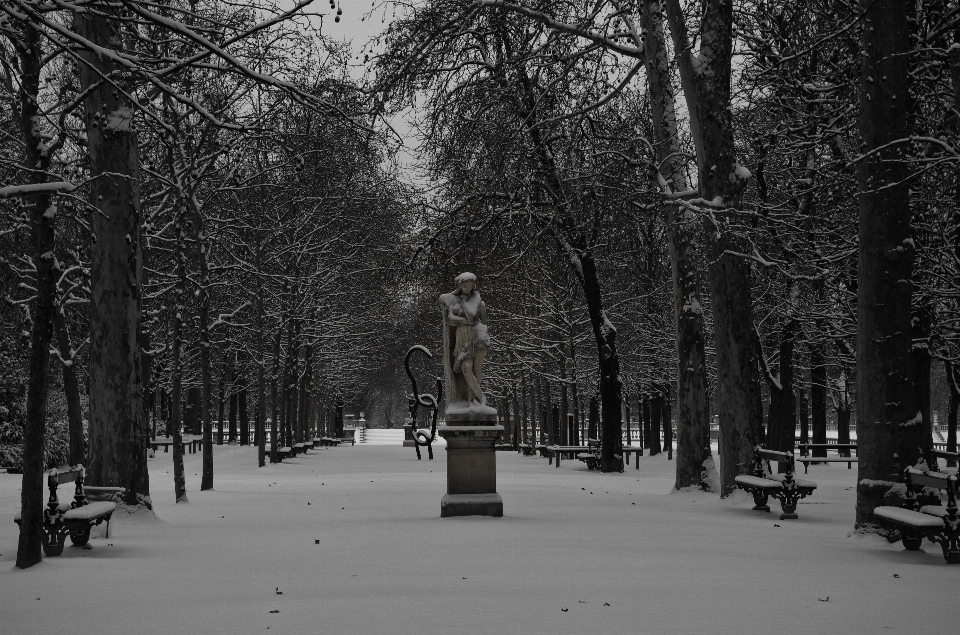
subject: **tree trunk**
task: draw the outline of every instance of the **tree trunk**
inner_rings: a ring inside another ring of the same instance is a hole
[[[736,163],[730,94],[733,7],[731,0],[705,0],[702,13],[700,47],[696,65],[693,59],[679,0],[666,0],[666,11],[678,57],[680,76],[688,109],[698,164],[700,199],[714,212],[703,216],[705,244],[710,264],[710,281],[717,369],[717,406],[721,424],[721,494],[727,496],[735,490],[734,477],[750,469],[753,451],[762,425],[762,412],[759,408],[759,372],[753,342],[752,277],[749,261],[732,254],[748,252],[744,239],[726,226],[728,222],[722,211],[739,209],[746,174]]]
[[[561,350],[558,349],[560,380],[561,378],[560,389],[560,414],[561,438],[559,442],[563,445],[571,445],[570,440],[570,432],[567,423],[567,415],[569,411],[567,379],[566,364],[566,359]]]
[[[948,430],[947,435],[947,451],[952,452],[957,452],[957,437],[958,409],[960,409],[960,376],[960,371],[949,361],[945,361],[944,364],[949,392]],[[948,461],[948,467],[956,467],[956,461],[952,459]]]
[[[794,365],[793,358],[796,338],[800,331],[800,325],[793,316],[793,309],[791,306],[782,328],[779,352],[779,380],[780,384],[779,395],[779,406],[777,414],[778,420],[777,424],[778,436],[769,435],[767,439],[767,445],[772,449],[784,452],[793,451],[795,442],[796,426],[796,410],[794,372]],[[792,298],[795,290],[792,285],[787,285]]]
[[[217,445],[223,445],[224,437],[225,406],[226,400],[226,379],[230,371],[230,367],[228,363],[220,377],[219,388],[218,411]]]
[[[84,109],[91,170],[90,199],[96,210],[90,217],[92,235],[89,360],[89,454],[87,484],[125,487],[127,504],[149,503],[149,481],[143,420],[140,333],[141,301],[141,233],[138,146],[133,119],[134,110],[123,93],[111,84],[100,82],[103,76],[116,76],[121,70],[106,58],[87,51],[78,52],[81,94],[85,94]],[[75,27],[78,34],[95,45],[106,48],[116,47],[119,39],[115,34],[117,25],[97,11],[75,13]]]
[[[533,441],[532,434],[528,434],[528,399],[527,372],[521,372],[521,408],[521,422],[523,442],[528,443],[532,443]]]
[[[204,231],[204,219],[202,211],[194,206],[194,238],[196,245],[196,261],[198,277],[197,294],[200,371],[201,376],[199,414],[202,429],[202,458],[201,491],[213,489],[214,471],[212,448],[211,391],[212,386],[211,349],[209,318],[209,273],[208,248]]]
[[[631,415],[630,402],[629,397],[623,400],[623,407],[624,415],[623,415],[626,431],[625,430],[626,444],[628,445],[632,445],[631,436]]]
[[[648,402],[649,404],[651,436],[651,443],[650,456],[661,454],[661,434],[660,430],[662,421],[662,397],[658,392],[654,392]]]
[[[827,371],[820,342],[816,342],[811,345],[810,352],[810,386],[812,413],[812,444],[826,444],[827,440],[826,432],[827,422]],[[815,457],[826,457],[826,450],[822,448],[815,448],[811,454]]]
[[[806,391],[802,388],[798,388],[798,411],[800,430],[800,443],[809,443],[809,408]]]
[[[856,528],[874,528],[873,508],[882,504],[883,495],[901,478],[901,470],[919,459],[923,431],[908,370],[911,347],[911,283],[914,248],[910,232],[909,168],[904,159],[905,145],[889,145],[897,139],[909,137],[906,108],[908,100],[908,2],[904,0],[861,0],[863,37],[860,127],[863,157],[860,163],[860,194],[856,365],[857,391],[858,478]]]
[[[64,313],[67,307],[61,306],[60,310],[55,312],[54,321],[58,339],[58,347],[62,361],[63,387],[67,404],[69,437],[69,459],[70,465],[84,464],[85,456],[85,446],[79,381],[77,375],[75,356],[76,352],[72,348],[68,326]]]
[[[182,400],[182,315],[186,285],[186,271],[183,244],[186,238],[181,213],[176,213],[175,222],[177,229],[177,242],[176,251],[178,279],[174,292],[174,304],[171,317],[171,415],[168,427],[174,443],[172,456],[174,471],[175,499],[177,503],[188,502],[185,484],[185,477],[181,444]]]
[[[239,365],[238,384],[238,395],[237,393],[238,405],[239,442],[242,447],[250,444],[249,427],[248,394],[248,387],[246,379],[246,372],[243,365]]]
[[[27,568],[41,561],[43,506],[44,439],[49,377],[49,351],[54,329],[57,265],[54,253],[55,213],[51,193],[32,194],[29,210],[32,250],[31,257],[36,269],[36,297],[33,303],[32,327],[30,334],[30,356],[22,458],[21,519],[16,564],[20,568]],[[22,74],[19,94],[20,124],[25,150],[25,164],[31,168],[29,175],[30,184],[44,183],[50,161],[42,138],[38,102],[42,64],[42,51],[39,32],[30,24],[23,24],[23,42],[19,51]]]
[[[704,461],[710,458],[709,417],[702,308],[694,246],[695,213],[675,204],[667,204],[667,224],[673,286],[675,324],[677,344],[677,383],[678,399],[676,489],[692,486],[704,489],[709,486],[702,478]],[[646,36],[643,41],[647,61],[647,78],[656,140],[664,178],[663,191],[669,195],[689,189],[677,128],[674,90],[671,81],[660,0],[644,0],[642,17]],[[672,456],[672,444],[667,449]]]
[[[551,430],[554,444],[561,444],[561,415],[559,406],[555,405],[551,409]]]
[[[237,390],[237,374],[235,361],[231,361],[228,382],[229,390],[228,405],[228,444],[233,445],[237,443],[237,417],[238,411]]]
[[[651,418],[650,401],[650,396],[646,393],[642,393],[638,408],[638,412],[642,420],[642,426],[644,442],[644,449],[648,450],[650,455],[652,455],[653,441],[653,434]]]
[[[312,385],[312,371],[313,353],[312,346],[306,344],[303,351],[304,367],[303,373],[300,379],[300,386],[299,390],[300,400],[298,424],[298,442],[307,442],[307,429],[309,424],[308,415],[310,400],[310,388]]]
[[[257,329],[257,359],[258,393],[257,426],[258,436],[257,440],[258,450],[258,467],[264,467],[266,450],[265,441],[266,415],[266,365],[264,340],[265,336],[263,320],[264,313],[262,284],[258,275],[258,288],[256,304],[257,315],[256,319]],[[256,259],[258,274],[261,266],[261,245],[258,243]]]
[[[274,340],[273,357],[273,369],[271,381],[271,409],[272,413],[271,424],[271,442],[270,463],[276,463],[278,458],[277,450],[279,446],[278,441],[279,416],[280,406],[278,396],[278,388],[279,374],[281,366],[280,359],[280,351],[283,329],[282,322],[277,328],[276,336]]]
[[[663,401],[663,408],[662,412],[664,431],[664,438],[669,460],[673,460],[673,436],[672,413],[672,409],[670,389],[670,384],[666,383],[661,385],[661,393]],[[709,442],[709,430],[707,433]]]
[[[929,348],[933,316],[933,311],[926,298],[915,298],[911,329],[912,344],[909,361],[910,380],[914,389],[914,402],[922,424],[921,453],[927,465],[936,465],[936,459],[932,453],[932,442],[931,376],[932,359]]]
[[[523,434],[522,427],[522,422],[519,405],[520,401],[517,392],[517,381],[514,376],[512,383],[511,397],[513,413],[512,444],[514,451],[518,450],[518,445],[522,442],[521,438]]]
[[[592,440],[597,438],[598,428],[600,416],[599,400],[597,396],[593,395],[590,399],[589,408],[589,415],[588,438]]]
[[[534,440],[531,442],[535,444],[544,442],[544,427],[542,423],[543,410],[540,386],[540,378],[532,375],[531,380],[532,385],[531,404],[531,418],[535,420]]]

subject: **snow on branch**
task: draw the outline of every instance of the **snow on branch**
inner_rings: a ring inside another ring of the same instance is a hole
[[[76,185],[72,183],[60,181],[61,182],[51,182],[0,187],[0,197],[5,198],[15,196],[21,196],[44,193],[71,192],[76,189]]]

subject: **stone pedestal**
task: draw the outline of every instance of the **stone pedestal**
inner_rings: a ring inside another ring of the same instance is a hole
[[[403,425],[404,433],[404,439],[401,447],[415,447],[415,441],[413,435],[413,426],[409,424]]]
[[[495,448],[497,438],[505,428],[496,424],[496,415],[471,413],[462,415],[446,415],[446,425],[438,429],[438,433],[446,440],[447,462],[447,492],[441,500],[441,517],[480,515],[499,517],[503,516],[503,500],[496,490],[496,455]]]

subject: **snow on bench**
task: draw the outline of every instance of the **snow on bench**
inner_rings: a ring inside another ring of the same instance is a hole
[[[906,493],[902,507],[881,506],[874,509],[873,514],[882,526],[898,530],[905,550],[914,551],[919,549],[925,537],[941,546],[947,564],[960,564],[960,519],[958,513],[956,498],[958,480],[956,475],[907,467],[904,471],[904,482]],[[936,505],[919,506],[917,491],[924,488],[931,488],[935,490],[945,490],[947,494],[947,507]]]
[[[739,475],[734,478],[737,487],[752,494],[755,502],[753,510],[770,512],[768,500],[771,495],[780,501],[782,510],[780,520],[797,519],[796,509],[798,501],[813,493],[817,486],[815,482],[794,479],[794,456],[792,452],[781,452],[769,450],[759,445],[754,448],[754,469],[752,474]],[[785,472],[781,474],[767,474],[764,465],[769,462],[785,465]]]
[[[65,539],[69,535],[74,545],[83,546],[89,541],[91,527],[108,522],[116,508],[116,503],[107,501],[89,503],[84,490],[85,469],[81,464],[73,467],[54,468],[48,472],[48,485],[50,496],[43,514],[43,551],[48,556],[58,556],[62,554]],[[76,482],[74,501],[67,503],[60,503],[57,494],[58,485],[70,482]],[[17,514],[14,520],[19,525],[22,519],[21,514]]]

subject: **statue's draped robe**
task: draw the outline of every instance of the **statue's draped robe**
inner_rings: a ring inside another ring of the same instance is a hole
[[[469,388],[459,366],[465,356],[472,357],[477,347],[489,348],[490,343],[485,324],[485,306],[478,292],[474,291],[465,301],[457,292],[442,294],[439,299],[443,321],[443,358],[446,402],[448,409],[453,403],[462,402],[465,406],[469,398]],[[450,319],[451,314],[466,319],[466,323]]]

